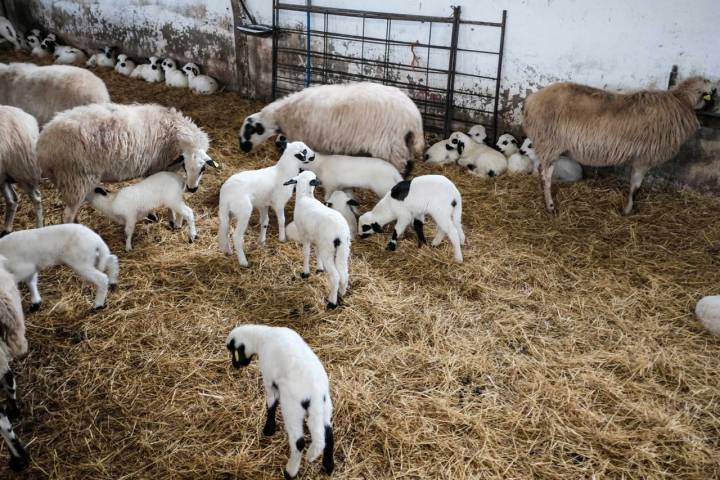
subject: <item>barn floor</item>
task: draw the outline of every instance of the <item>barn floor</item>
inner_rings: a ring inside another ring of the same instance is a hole
[[[15,429],[32,451],[32,467],[16,477],[72,479],[281,478],[288,451],[285,436],[262,437],[264,401],[257,363],[241,371],[233,370],[223,341],[234,324],[253,322],[295,328],[322,358],[330,377],[335,413],[337,480],[355,478],[720,478],[720,341],[703,331],[691,312],[700,296],[720,293],[720,257],[711,247],[720,240],[719,201],[690,193],[644,192],[639,196],[639,213],[627,218],[619,214],[626,188],[617,180],[591,180],[557,189],[560,216],[550,219],[544,212],[536,178],[503,177],[486,183],[465,175],[458,167],[418,168],[416,173],[442,172],[456,182],[464,197],[465,264],[454,265],[450,245],[419,249],[409,235],[394,253],[384,250],[388,234],[356,241],[351,259],[351,291],[342,310],[325,311],[326,280],[319,275],[300,281],[301,247],[278,242],[273,216],[267,247],[258,248],[256,216],[246,237],[250,270],[219,253],[216,243],[218,187],[237,169],[268,166],[278,158],[271,141],[248,156],[239,151],[236,133],[246,115],[262,107],[231,92],[208,98],[99,71],[117,102],[157,102],[182,109],[208,131],[213,141],[211,154],[225,169],[205,175],[201,189],[189,199],[198,219],[200,242],[188,244],[184,235],[157,224],[143,224],[136,232],[133,253],[124,253],[122,228],[83,209],[79,220],[97,230],[121,259],[120,289],[110,294],[106,311],[90,313],[91,289],[64,267],[42,273],[43,310],[27,316],[30,353],[16,364],[23,417]],[[43,186],[48,224],[59,222],[62,208],[50,185]],[[30,228],[35,220],[23,195],[15,229]],[[302,463],[300,479],[318,477],[319,465]],[[3,459],[0,477],[10,478]],[[0,60],[24,58],[4,53]]]

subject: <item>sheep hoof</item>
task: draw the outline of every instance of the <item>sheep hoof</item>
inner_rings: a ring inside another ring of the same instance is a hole
[[[159,220],[158,216],[155,213],[151,212],[146,217],[147,220],[154,223],[157,223]]]
[[[109,290],[111,291],[115,291],[117,288],[117,283],[111,283],[113,284],[109,284]]]
[[[327,305],[327,309],[333,310],[337,308],[338,306],[338,304],[336,303],[328,302]]]
[[[323,269],[316,269],[316,273],[323,273],[326,271]]]
[[[277,429],[276,425],[270,424],[266,424],[263,430],[263,435],[266,436],[271,436],[275,434]]]
[[[171,230],[176,230],[177,227],[176,226],[175,222],[171,221],[170,220],[169,225]]]
[[[92,312],[96,312],[100,310],[102,310],[106,308],[106,305],[104,304],[100,306],[95,306],[92,308]]]
[[[40,309],[42,302],[37,302],[39,303],[35,303],[31,304],[31,306],[29,310],[31,312],[36,312]]]
[[[1,238],[7,235],[12,232],[5,230],[3,230],[0,234],[0,238]]]
[[[386,250],[392,251],[395,251],[397,247],[395,243],[391,242],[387,244]]]
[[[17,457],[11,457],[9,464],[10,469],[15,472],[19,472],[24,470],[28,467],[30,463],[30,459],[27,454],[21,455]]]
[[[286,471],[288,470],[284,470],[284,480],[293,480],[295,477],[291,475]]]
[[[310,277],[310,273],[303,273],[305,272],[301,273],[301,277],[302,279],[306,279]]]

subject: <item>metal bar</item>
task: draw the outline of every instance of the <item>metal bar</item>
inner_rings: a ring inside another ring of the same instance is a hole
[[[425,84],[427,86],[429,85],[429,81],[430,59],[430,47],[427,47],[426,55],[427,55],[426,61]],[[430,45],[432,40],[432,29],[433,23],[430,21],[429,26],[428,45]],[[427,101],[428,93],[426,90],[425,95],[425,100]],[[427,114],[427,103],[425,105],[425,114]]]
[[[362,32],[361,55],[361,68],[360,72],[363,79],[364,77],[366,64],[364,52],[365,44],[365,34],[366,18],[367,17],[363,16],[362,28]]]
[[[495,92],[493,120],[493,126],[494,130],[493,143],[497,142],[498,132],[498,109],[500,89],[500,82],[502,71],[502,65],[504,46],[504,41],[506,25],[507,10],[503,10],[502,19],[502,24],[500,36],[500,49],[499,47],[500,54],[498,57],[498,65],[496,78],[497,78]]]
[[[385,51],[385,55],[384,66],[385,66],[383,78],[383,84],[387,84],[388,79],[389,67],[390,42],[391,30],[392,26],[391,25],[392,20],[388,19],[386,22],[386,32]]]
[[[446,108],[444,127],[444,136],[447,138],[450,132],[450,127],[452,116],[454,94],[454,88],[456,60],[456,54],[459,32],[459,22],[461,7],[459,6],[453,6],[453,22],[450,53],[449,58],[447,87]]]
[[[324,42],[323,49],[323,83],[327,83],[327,63],[328,59],[327,55],[328,41],[327,35],[328,31],[328,14],[324,14],[324,34],[323,38]]]
[[[294,4],[279,3],[278,8],[283,10],[298,11],[302,12],[309,11],[313,13],[327,13],[331,15],[358,17],[366,16],[368,18],[416,21],[452,23],[453,21],[452,17],[441,17],[390,13],[347,9],[328,7],[312,6],[308,7],[304,5]]]
[[[308,8],[306,16],[306,27],[307,31],[306,40],[306,51],[307,49],[306,58],[306,72],[305,85],[306,87],[310,85],[310,74],[312,58],[311,49],[311,14],[309,8],[311,5],[311,0],[305,0]]]
[[[278,0],[273,0],[273,17],[272,24],[273,28],[272,47],[272,84],[271,93],[273,100],[277,98],[277,64],[278,42],[278,38],[280,33],[277,28],[279,21],[279,17]]]
[[[479,21],[462,20],[461,19],[460,24],[467,25],[486,26],[497,27],[503,27],[504,23],[491,22]]]
[[[365,41],[369,43],[375,43],[380,45],[384,45],[386,40],[384,38],[374,37],[363,37],[355,35],[338,33],[336,32],[329,32],[328,36],[333,39],[350,40]],[[406,46],[427,47],[428,45],[414,42],[407,42],[399,40],[393,40],[392,43],[399,46],[402,45]],[[308,35],[304,30],[288,28],[277,27],[280,32],[285,33],[293,33],[301,35]],[[435,49],[444,50],[450,50],[450,46],[438,45],[429,45],[430,47]],[[319,34],[323,33],[322,31],[310,30],[310,34]]]
[[[501,53],[499,52],[489,51],[479,50],[475,50],[459,48],[457,50],[458,52],[477,53],[492,55],[498,55]]]

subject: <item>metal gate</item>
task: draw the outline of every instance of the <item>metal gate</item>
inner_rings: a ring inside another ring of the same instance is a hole
[[[273,0],[273,55],[272,96],[276,98],[314,84],[342,83],[352,81],[372,81],[401,88],[415,101],[423,116],[426,131],[442,133],[446,138],[452,130],[465,129],[472,124],[483,124],[493,140],[498,136],[498,111],[505,28],[507,15],[503,10],[501,22],[462,21],[460,6],[452,7],[453,15],[446,17],[411,15],[281,3]]]

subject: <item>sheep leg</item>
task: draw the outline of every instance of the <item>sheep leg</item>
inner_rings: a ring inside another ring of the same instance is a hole
[[[444,218],[440,220],[435,219],[439,229],[443,230],[448,237],[449,240],[453,246],[454,250],[454,258],[457,263],[463,263],[463,257],[460,245],[460,237],[458,232],[454,224],[450,218]]]
[[[332,257],[332,252],[329,256],[325,251],[323,257],[323,263],[329,278],[330,290],[328,298],[327,308],[334,309],[338,307],[338,294],[340,278],[340,275]],[[319,251],[317,255],[321,255]]]
[[[623,215],[628,215],[633,212],[635,198],[640,188],[644,178],[649,168],[646,166],[633,166],[631,174],[629,194],[626,205],[623,211]]]
[[[547,212],[551,214],[555,214],[556,212],[551,190],[552,178],[553,172],[555,167],[554,163],[546,162],[542,162],[541,175],[544,197]]]
[[[17,195],[11,183],[7,182],[3,184],[3,193],[5,200],[6,206],[4,228],[0,237],[12,232],[14,219],[17,209],[18,204],[17,199],[18,201]]]
[[[413,227],[415,231],[418,241],[418,247],[422,247],[423,244],[428,244],[424,234],[424,220],[415,218],[413,221]]]
[[[277,218],[279,234],[279,240],[282,242],[286,242],[285,221],[284,205],[279,206],[277,205],[273,207]]]
[[[126,239],[125,248],[126,252],[130,252],[132,249],[132,237],[134,233],[135,227],[135,223],[134,219],[126,218],[125,221],[125,226],[124,230]]]
[[[277,431],[276,420],[276,413],[279,397],[279,392],[275,383],[271,381],[269,385],[265,381],[266,403],[267,408],[266,413],[266,422],[262,432],[266,436],[271,436]]]
[[[304,420],[306,412],[304,408],[301,404],[294,402],[290,405],[286,402],[282,402],[281,406],[283,413],[284,422],[290,448],[290,457],[286,465],[284,474],[286,479],[292,479],[297,475],[302,457],[302,453],[305,447],[304,430]]]
[[[316,252],[316,273],[320,273],[325,271],[323,263],[316,246],[315,254]]]
[[[38,273],[34,272],[29,278],[26,283],[31,294],[31,304],[30,311],[33,312],[39,310],[42,302],[38,287]]]
[[[96,294],[93,307],[93,310],[101,309],[105,307],[105,303],[108,290],[109,280],[107,275],[90,265],[68,265],[72,268],[85,280],[92,283],[96,286]]]
[[[304,241],[303,244],[303,272],[301,275],[302,278],[308,278],[310,275],[310,265],[311,249],[312,245],[310,242]]]
[[[107,263],[106,269],[106,273],[108,277],[109,286],[110,290],[114,290],[117,286],[119,271],[119,265],[117,256],[111,254]]]
[[[4,408],[0,407],[0,432],[7,446],[11,456],[9,463],[11,470],[18,472],[24,470],[30,464],[30,457],[25,447],[13,431],[10,421]]]
[[[438,227],[436,235],[433,240],[431,244],[434,247],[438,247],[445,237],[445,232],[439,227]]]
[[[269,209],[267,206],[259,208],[260,220],[260,231],[259,242],[261,245],[265,245],[267,232],[269,225]]]
[[[32,202],[33,206],[36,216],[36,227],[41,229],[44,225],[44,221],[42,205],[42,198],[40,190],[36,187],[31,185],[25,185],[24,187],[26,191]]]
[[[187,205],[183,203],[180,207],[177,215],[182,223],[183,219],[187,222],[189,230],[189,242],[191,243],[198,238],[194,216],[192,209]]]
[[[395,251],[397,247],[397,242],[398,238],[402,235],[412,219],[405,217],[399,217],[394,228],[392,236],[387,246],[387,250]]]
[[[237,212],[235,229],[233,233],[233,243],[239,263],[242,267],[247,267],[249,264],[244,252],[244,234],[249,222],[250,216],[252,213],[252,207],[248,201],[247,205],[243,204],[242,211]]]
[[[337,250],[336,249],[335,254],[336,268],[339,273],[340,277],[339,282],[339,295],[343,296],[346,294],[349,282],[348,261],[347,257]]]
[[[20,413],[17,402],[16,387],[16,382],[12,371],[8,366],[6,373],[2,376],[1,383],[7,399],[6,413],[10,419],[18,418]]]

